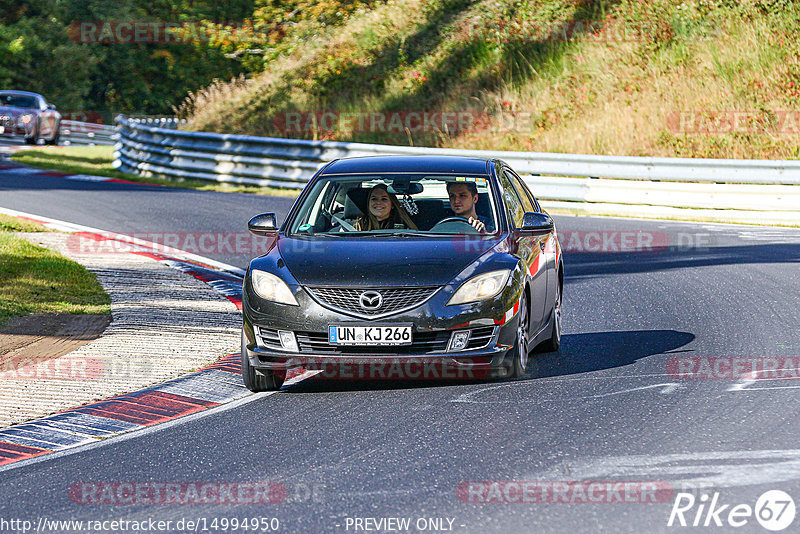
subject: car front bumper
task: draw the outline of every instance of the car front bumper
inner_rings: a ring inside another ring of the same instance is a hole
[[[253,369],[267,371],[284,371],[295,368],[320,371],[323,377],[343,379],[393,379],[398,378],[421,379],[478,379],[507,376],[509,368],[508,355],[514,343],[519,315],[514,305],[520,299],[511,287],[493,300],[458,306],[445,306],[448,295],[441,292],[419,306],[405,312],[377,320],[358,319],[323,306],[302,292],[296,294],[300,306],[287,306],[264,301],[251,295],[246,286],[243,297],[244,335],[243,351]],[[329,325],[379,325],[412,324],[412,344],[404,346],[352,347],[334,345],[327,341]],[[465,350],[447,351],[452,332],[470,330],[470,343]],[[283,350],[279,340],[278,331],[291,331],[297,341],[298,351]]]
[[[29,126],[21,126],[5,124],[0,120],[0,135],[11,137],[14,136],[24,136],[28,137],[32,135],[34,131],[33,125]]]

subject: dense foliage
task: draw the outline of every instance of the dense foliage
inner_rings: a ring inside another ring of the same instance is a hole
[[[306,0],[116,0],[0,0],[0,89],[28,90],[41,93],[68,117],[95,116],[98,112],[108,120],[113,113],[171,114],[174,106],[192,90],[196,90],[217,80],[228,80],[240,75],[263,70],[265,54],[289,35],[298,21],[314,20],[323,25],[340,23],[355,8],[368,3],[356,0],[314,2]],[[133,35],[136,28],[159,22],[160,38],[150,33],[143,38],[119,39]],[[165,25],[177,26],[169,30],[171,37],[165,38]]]

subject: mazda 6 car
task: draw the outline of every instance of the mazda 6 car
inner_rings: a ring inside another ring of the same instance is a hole
[[[251,261],[243,283],[242,371],[245,385],[253,392],[280,388],[290,368],[330,372],[336,378],[484,378],[522,377],[532,350],[555,351],[560,347],[563,261],[554,223],[519,176],[504,161],[466,157],[428,156],[376,156],[335,160],[321,168],[309,182],[278,229],[274,213],[263,213],[249,220],[250,232],[269,237],[268,253]]]
[[[61,116],[56,110],[54,105],[47,102],[41,94],[23,91],[0,91],[0,135],[9,136],[23,136],[26,144],[37,144],[39,139],[43,139],[46,144],[58,144],[60,134]]]

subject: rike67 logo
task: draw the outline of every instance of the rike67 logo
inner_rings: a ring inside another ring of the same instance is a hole
[[[764,528],[770,531],[782,531],[789,527],[794,522],[796,511],[795,504],[791,496],[780,490],[771,490],[762,494],[756,501],[754,507],[746,503],[735,504],[723,503],[720,499],[720,492],[715,492],[712,497],[705,493],[697,497],[693,494],[681,492],[676,495],[667,525],[671,526],[718,527],[737,528],[745,526],[754,518]]]

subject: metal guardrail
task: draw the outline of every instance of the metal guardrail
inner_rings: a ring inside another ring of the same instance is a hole
[[[185,124],[187,119],[179,119],[175,117],[153,116],[128,116],[128,118],[131,122],[151,126],[170,129],[177,129],[180,124]]]
[[[61,144],[68,145],[72,144],[89,145],[112,145],[116,142],[112,137],[116,130],[114,125],[109,125],[69,120],[61,120]],[[129,118],[130,122],[169,129],[177,129],[179,125],[186,122],[186,120],[169,117],[145,116]]]
[[[61,138],[60,144],[65,145],[113,145],[115,141],[111,138],[115,131],[115,126],[67,120],[62,120],[60,136]]]
[[[800,161],[786,160],[778,161],[627,157],[521,152],[445,149],[286,139],[172,130],[140,124],[119,115],[115,163],[124,172],[147,175],[152,174],[183,178],[256,185],[301,188],[321,165],[335,158],[386,154],[415,155],[461,155],[503,159],[522,175],[539,198],[570,203],[619,204],[662,207],[763,212],[779,211],[784,218],[800,221]]]

